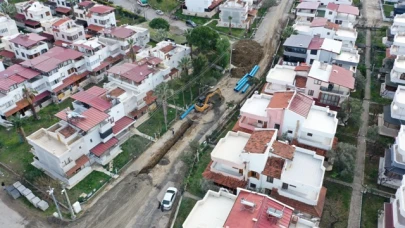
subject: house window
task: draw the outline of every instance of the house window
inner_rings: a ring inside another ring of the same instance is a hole
[[[274,179],[273,177],[267,177],[267,182],[272,183],[273,183]]]
[[[327,32],[327,35],[330,35],[330,32]]]
[[[316,55],[317,54],[317,50],[311,50],[310,53],[312,55]]]
[[[308,90],[308,94],[309,96],[313,96],[314,92],[314,90]]]
[[[275,124],[274,127],[274,128],[279,130],[280,126],[279,124]]]
[[[32,14],[30,14],[30,17],[33,18]]]
[[[312,65],[314,61],[314,59],[310,59],[310,65]]]
[[[294,132],[292,130],[288,130],[287,132],[288,134],[292,134]]]
[[[80,30],[79,35],[80,36],[84,35],[83,34]]]
[[[94,22],[97,23],[98,23],[96,18],[95,20],[94,18]]]
[[[256,173],[258,172],[253,171],[249,171],[248,173],[248,177],[252,177],[258,179],[259,181],[260,177],[260,174]]]
[[[326,93],[322,93],[320,99],[320,103],[329,105],[338,106],[340,100],[340,96],[336,95],[334,95]]]
[[[282,189],[283,189],[287,190],[288,188],[288,184],[287,183],[283,183],[282,185]]]
[[[90,138],[90,142],[93,142],[92,138],[91,140]]]
[[[24,53],[22,53],[20,54],[24,57],[26,57]]]
[[[329,11],[329,15],[332,15],[332,11]]]
[[[15,52],[18,56],[19,54],[17,50],[16,49]]]
[[[62,38],[65,39],[65,37],[62,33]]]
[[[254,188],[256,188],[256,184],[252,183],[250,183],[250,188],[256,189]]]
[[[311,133],[307,133],[307,136],[312,137],[314,135]]]
[[[318,80],[314,80],[314,84],[319,85],[321,85],[322,81]]]
[[[41,18],[43,18],[43,14],[41,14]]]
[[[50,16],[50,12],[48,11],[44,14],[46,14],[46,16]]]

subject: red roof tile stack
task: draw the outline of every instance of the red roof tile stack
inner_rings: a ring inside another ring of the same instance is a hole
[[[313,103],[313,99],[301,93],[296,93],[294,97],[292,99],[290,103],[289,110],[290,110],[306,118],[311,108]]]
[[[272,145],[273,151],[272,153],[277,155],[281,157],[289,160],[293,160],[294,155],[295,151],[295,147],[291,145],[279,141],[275,141]]]
[[[244,151],[251,153],[263,153],[266,151],[267,145],[273,138],[275,133],[275,130],[255,130],[251,135],[249,139],[244,148]]]
[[[281,176],[285,161],[283,158],[272,157],[268,157],[268,158],[263,171],[262,172],[263,175],[274,178],[279,179],[281,178]]]

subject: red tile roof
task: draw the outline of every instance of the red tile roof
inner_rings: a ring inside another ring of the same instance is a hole
[[[101,62],[99,66],[93,69],[92,72],[96,72],[105,68],[111,64],[109,61],[104,61],[102,62]]]
[[[327,151],[322,149],[321,149],[311,146],[310,146],[303,144],[299,143],[296,139],[293,139],[291,144],[296,146],[299,147],[310,150],[315,151],[317,155],[324,156],[325,158]],[[338,138],[336,137],[335,136],[332,145],[332,149],[336,148],[338,142]]]
[[[292,92],[275,92],[268,106],[268,108],[279,108],[283,109],[288,107],[289,103],[292,98],[294,94],[293,90]]]
[[[166,54],[167,53],[175,49],[176,47],[174,45],[170,44],[160,49],[160,51],[161,51]]]
[[[134,30],[126,28],[121,26],[122,27],[117,27],[109,29],[104,29],[104,33],[110,34],[116,37],[124,39],[130,37],[136,33]]]
[[[113,132],[116,136],[118,134],[125,129],[126,129],[132,125],[134,122],[135,124],[135,120],[129,117],[125,116],[120,119],[116,121],[115,120],[115,125],[113,127]]]
[[[90,152],[98,157],[102,156],[103,154],[111,148],[118,144],[118,139],[114,137],[113,137],[105,143],[102,142],[97,145],[90,150]]]
[[[300,76],[296,76],[295,79],[295,86],[299,88],[306,88],[307,77]]]
[[[244,148],[244,151],[251,153],[263,153],[266,151],[267,145],[272,139],[274,135],[275,131],[276,130],[255,130],[251,135],[249,139]]]
[[[20,83],[24,82],[25,80],[26,82],[26,79],[18,75],[12,75],[9,77],[8,78],[14,81],[19,84]]]
[[[274,178],[279,179],[281,178],[281,176],[285,161],[283,158],[279,158],[272,156],[273,157],[268,157],[264,168],[262,172],[263,175]]]
[[[327,9],[334,11],[336,11],[339,7],[339,5],[332,2],[330,2],[329,4],[328,2]]]
[[[222,2],[222,0],[213,0],[211,4],[208,8],[208,9],[212,9],[211,10],[215,8],[221,4]]]
[[[85,92],[89,93],[90,94],[98,97],[106,93],[107,91],[106,89],[96,86],[92,86],[92,87],[86,90]]]
[[[24,67],[18,64],[14,64],[5,70],[1,72],[0,73],[0,78],[4,78],[8,77],[12,75],[18,75],[24,78],[29,79],[33,78],[36,76],[40,75],[40,73],[34,70],[27,68]]]
[[[394,224],[393,211],[393,205],[390,203],[384,203],[384,220],[385,224],[384,228],[395,228]]]
[[[277,155],[281,157],[289,160],[293,160],[294,155],[295,151],[295,147],[285,143],[277,141],[274,141],[272,145],[273,151],[272,153]]]
[[[20,21],[24,21],[25,19],[25,15],[23,14],[18,13],[13,17],[17,20]]]
[[[59,86],[54,89],[53,88],[53,92],[57,93],[58,92],[65,88],[82,79],[83,78],[88,77],[86,76],[90,73],[87,71],[84,72],[80,74],[75,74],[63,80],[63,84]]]
[[[72,20],[68,17],[66,17],[59,19],[59,20],[52,24],[52,26],[59,26],[66,22]]]
[[[322,187],[320,192],[319,194],[318,201],[317,205],[309,205],[296,200],[295,200],[279,195],[277,189],[273,189],[271,192],[271,197],[284,203],[292,207],[297,211],[303,212],[319,218],[322,217],[322,214],[325,201],[325,198],[327,190],[325,187]]]
[[[24,23],[26,25],[35,26],[40,25],[40,22],[28,19],[29,20],[25,20]]]
[[[12,52],[7,50],[3,50],[1,51],[0,52],[0,56],[2,56],[6,58],[11,58],[9,59],[15,58],[15,54]]]
[[[340,4],[337,10],[338,13],[344,13],[358,16],[359,14],[359,8],[351,5],[346,5],[342,4],[341,6]]]
[[[343,86],[347,88],[354,89],[355,81],[355,79],[352,72],[349,70],[343,68],[336,65],[332,65],[332,70],[329,78],[329,82],[342,86]]]
[[[89,158],[85,155],[83,155],[80,157],[75,161],[76,165],[66,172],[66,175],[69,177],[73,176],[74,173],[80,168],[88,162],[89,162]]]
[[[10,40],[10,42],[26,47],[29,47],[35,45],[41,41],[46,40],[46,37],[44,37],[34,33],[30,33],[26,34],[21,34]]]
[[[288,205],[286,205],[267,196],[260,194],[249,192],[245,190],[240,190],[237,198],[223,226],[223,227],[236,228],[270,228],[289,227],[290,223],[293,213],[294,209]],[[283,211],[282,217],[279,219],[270,219],[266,211],[270,208],[278,210]],[[242,199],[255,204],[254,210],[244,209],[244,205],[242,203]],[[258,221],[253,222],[254,218]]]
[[[58,7],[54,10],[57,12],[65,14],[70,12],[72,10],[69,8],[62,7]]]
[[[289,110],[290,110],[306,118],[307,117],[312,105],[313,101],[313,99],[301,93],[296,93],[296,94],[293,98],[290,103]]]
[[[320,50],[322,45],[324,41],[324,38],[320,38],[319,36],[314,36],[311,41],[308,47],[309,50]]]
[[[77,93],[72,96],[71,97],[76,100],[84,103],[98,110],[103,112],[111,108],[112,106],[111,102],[109,102],[99,97],[87,92],[88,91],[82,91],[78,93]]]
[[[50,91],[45,91],[35,96],[34,101],[35,102],[39,101],[48,96],[52,94],[51,93]]]
[[[68,42],[60,40],[56,40],[54,43],[55,46],[63,47],[62,44],[70,44],[70,42]]]
[[[314,10],[318,9],[318,8],[320,4],[319,2],[303,2],[299,3],[296,7],[296,9],[316,9]]]
[[[105,28],[97,25],[92,24],[88,26],[87,29],[97,32],[99,32],[103,30]]]
[[[114,11],[115,8],[109,6],[101,5],[97,5],[89,9],[90,12],[103,14],[104,13],[108,13]]]
[[[91,108],[80,114],[86,118],[80,118],[80,117],[69,119],[69,123],[87,132],[88,131],[103,121],[109,118],[109,115],[94,108]],[[71,110],[68,108],[57,113],[55,116],[65,121],[67,121],[67,116],[66,112]]]
[[[247,184],[247,181],[241,180],[228,176],[222,175],[224,174],[216,173],[211,171],[211,166],[213,162],[211,161],[207,166],[205,170],[202,175],[205,179],[211,180],[217,184],[227,187],[231,189],[235,189],[239,187],[241,188],[245,188]]]
[[[310,66],[305,63],[301,63],[298,67],[297,65],[294,70],[297,71],[308,71],[310,70]]]
[[[3,91],[8,91],[10,88],[12,86],[16,84],[17,84],[17,82],[11,79],[7,78],[1,78],[0,81],[0,90]]]
[[[81,6],[86,7],[92,4],[94,4],[94,2],[90,1],[84,1],[82,2],[81,2],[77,5]]]
[[[141,65],[129,63],[124,63],[124,64],[116,66],[114,66],[107,71],[114,74],[119,74],[120,76],[128,79],[137,83],[139,83],[143,81],[149,74],[154,73],[154,70],[152,69],[146,64]]]
[[[328,21],[326,18],[320,17],[315,17],[311,23],[311,25],[309,26],[314,27],[322,27],[326,25]]]
[[[237,121],[232,129],[232,131],[237,132],[239,131],[251,134],[253,133],[253,130],[251,130],[244,128],[240,127],[239,122],[240,121]]]
[[[22,100],[16,102],[16,107],[13,108],[5,113],[5,116],[8,117],[12,115],[22,109],[28,106],[29,104],[27,100],[26,99],[22,99]]]
[[[157,97],[153,95],[153,91],[152,90],[147,92],[145,97],[143,99],[147,105],[149,105],[156,101],[157,99]]]

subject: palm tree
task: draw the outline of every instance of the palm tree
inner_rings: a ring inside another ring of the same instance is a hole
[[[130,50],[129,55],[133,63],[134,61],[135,63],[135,54],[133,46],[135,45],[135,43],[134,39],[131,38],[127,40],[129,47],[130,45]]]
[[[35,120],[37,120],[39,119],[34,106],[34,100],[37,92],[33,90],[28,88],[24,85],[24,87],[22,91],[23,93],[23,97],[28,103],[32,113]]]
[[[15,15],[14,14],[18,11],[17,10],[15,4],[10,4],[6,1],[5,1],[1,3],[0,4],[0,12],[4,12],[2,13],[9,15],[10,17]]]
[[[232,35],[232,18],[233,20],[232,16],[228,16],[229,24],[229,35]]]
[[[186,38],[188,45],[189,43],[190,49],[190,55],[191,59],[193,58],[193,54],[192,41],[192,31],[191,29],[187,29],[184,33],[184,35]]]
[[[298,34],[296,30],[293,30],[295,29],[291,26],[287,26],[283,31],[281,37],[284,40],[291,36],[291,35],[295,35]]]
[[[182,70],[182,75],[184,71],[185,76],[188,76],[188,72],[190,67],[191,67],[192,63],[191,59],[187,57],[183,57],[179,62],[179,66]]]
[[[12,118],[10,121],[15,129],[16,129],[17,133],[20,137],[20,142],[26,142],[26,135],[24,130],[23,127],[25,120],[26,119],[20,118],[22,117],[18,114],[17,116]]]
[[[76,18],[74,11],[74,6],[76,1],[74,0],[70,0],[71,14],[73,20],[77,19]]]
[[[168,107],[167,101],[170,96],[174,95],[174,90],[170,89],[167,83],[165,82],[164,82],[160,84],[154,89],[154,93],[157,98],[157,100],[158,104],[162,104],[163,111],[165,124],[166,132],[167,130],[167,105]]]

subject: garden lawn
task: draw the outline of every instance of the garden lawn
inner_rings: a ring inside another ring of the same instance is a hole
[[[385,17],[391,17],[391,13],[394,9],[394,6],[392,5],[388,5],[384,4],[383,7]]]
[[[204,197],[205,193],[201,188],[201,183],[204,178],[203,178],[202,174],[211,160],[211,156],[210,156],[212,149],[211,147],[207,147],[207,148],[203,150],[202,154],[200,156],[199,161],[194,168],[190,176],[186,181],[188,182],[187,189],[187,191],[194,195],[201,197],[201,198]]]
[[[191,20],[198,25],[203,25],[208,22],[216,16],[214,14],[213,18],[198,17],[187,15],[182,14],[182,9],[180,8],[175,12],[175,16],[176,16],[181,20],[185,21],[187,20]],[[218,15],[220,14],[215,14]]]
[[[140,125],[137,129],[141,132],[150,136],[154,137],[156,133],[160,133],[158,134],[162,135],[166,132],[164,119],[163,110],[162,108],[157,108],[159,109],[151,112],[150,112],[152,115],[147,121]],[[168,129],[170,124],[176,117],[176,110],[172,108],[168,108],[167,115]],[[177,111],[177,115],[181,115],[180,111]],[[148,115],[150,114],[145,114]]]
[[[346,228],[348,221],[350,206],[351,196],[352,189],[341,185],[325,181],[324,185],[327,189],[326,200],[323,213],[322,215],[320,227],[325,227]],[[332,223],[336,221],[330,214],[336,215],[339,217],[339,221],[334,225],[336,226],[331,226]]]
[[[130,138],[123,144],[121,145],[122,151],[115,159],[114,157],[113,164],[114,170],[117,169],[118,171],[124,167],[130,160],[136,156],[138,156],[144,152],[149,146],[152,143],[149,140],[137,135],[135,135]]]
[[[175,0],[148,0],[148,4],[153,8],[157,10],[160,10],[164,12],[170,12],[176,8],[180,3],[179,1]]]
[[[371,79],[371,86],[370,90],[371,96],[371,101],[384,105],[386,105],[391,104],[392,100],[381,97],[380,93],[381,83],[377,78],[373,77]]]
[[[363,195],[362,203],[363,203],[362,209],[361,222],[361,227],[363,228],[373,227],[377,227],[378,225],[378,210],[383,209],[384,203],[385,202],[389,202],[389,199],[388,199],[368,193]]]
[[[209,27],[217,31],[226,35],[230,34],[229,33],[229,28],[227,27],[217,27],[218,21],[213,21],[207,25]],[[231,36],[241,38],[245,35],[245,29],[239,29],[231,28],[232,32]]]
[[[94,194],[94,192],[104,185],[111,177],[101,172],[97,171],[92,171],[88,176],[78,183],[78,184],[68,191],[69,196],[72,202],[74,202],[78,200],[80,195],[83,193],[87,194],[92,193]]]
[[[337,137],[339,142],[343,142],[351,144],[356,146],[357,144],[357,136],[359,128],[352,126],[342,126],[338,125],[338,126],[335,137]]]
[[[182,228],[182,225],[193,208],[197,201],[193,199],[184,197],[183,198],[178,212],[174,226],[174,228]]]
[[[374,158],[370,160],[368,156],[366,155],[365,169],[364,174],[364,184],[371,188],[375,188],[380,190],[394,194],[395,194],[395,190],[394,189],[383,186],[377,186],[378,177],[379,169],[379,157],[374,157]]]

